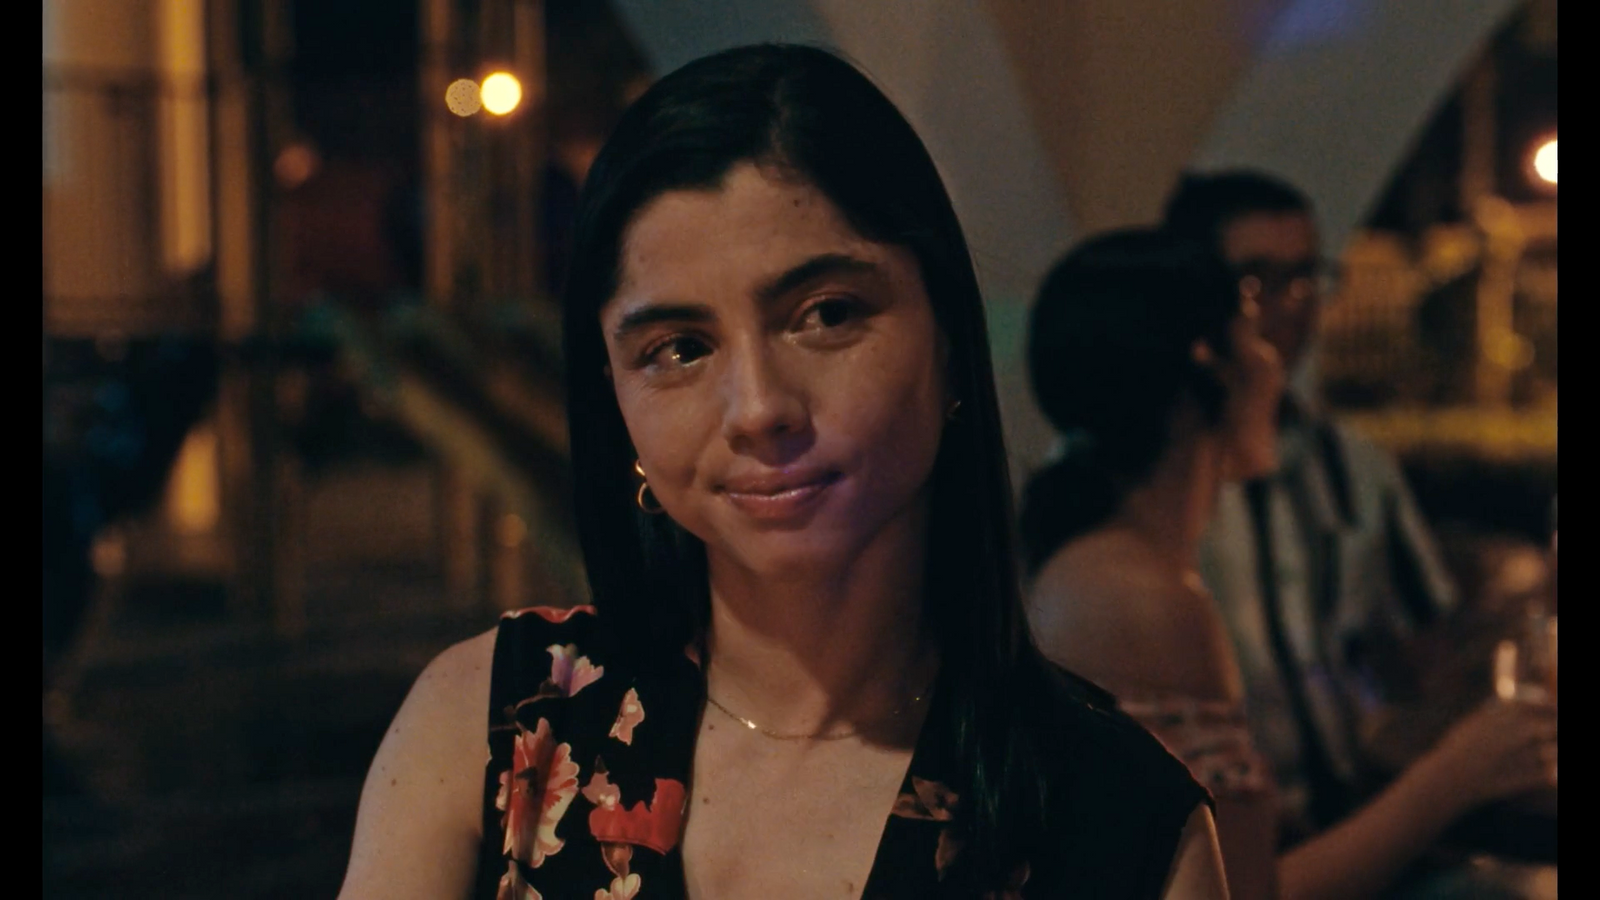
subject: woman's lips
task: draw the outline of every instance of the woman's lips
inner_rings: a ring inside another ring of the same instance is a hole
[[[841,476],[836,472],[820,472],[806,475],[789,475],[781,478],[748,480],[726,485],[722,493],[732,505],[752,518],[768,521],[778,521],[795,518],[809,511]]]

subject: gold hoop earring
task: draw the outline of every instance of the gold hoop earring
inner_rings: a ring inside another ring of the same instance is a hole
[[[642,467],[642,461],[636,460],[634,470],[644,480],[641,484],[636,495],[636,504],[640,509],[648,514],[654,515],[664,512],[664,508],[650,491],[648,482]],[[647,504],[647,495],[653,505]]]

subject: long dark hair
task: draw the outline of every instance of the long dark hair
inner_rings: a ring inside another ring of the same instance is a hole
[[[1021,532],[1028,569],[1035,572],[1066,541],[1101,524],[1116,512],[1127,492],[1149,476],[1168,444],[1172,409],[1186,396],[1195,400],[1210,423],[1220,418],[1226,393],[1215,372],[1192,359],[1193,344],[1203,338],[1219,355],[1229,355],[1228,326],[1241,310],[1239,282],[1207,244],[1163,231],[1128,229],[1091,238],[1058,262],[1042,283],[1031,317],[1028,352],[1031,383],[1040,409],[1061,434],[1065,445],[1059,459],[1029,480],[1022,502]]]
[[[642,660],[678,654],[709,622],[709,591],[704,545],[665,516],[645,516],[635,504],[634,451],[604,366],[607,359],[598,313],[617,289],[620,243],[630,219],[651,199],[674,189],[714,189],[734,164],[749,161],[772,165],[818,188],[867,239],[908,248],[917,258],[934,314],[949,343],[948,383],[961,403],[958,420],[946,427],[930,482],[926,617],[942,648],[940,690],[952,702],[965,774],[961,817],[969,837],[965,858],[987,873],[1015,861],[1042,825],[1036,767],[1017,698],[1047,669],[1029,638],[1017,580],[1008,477],[982,301],[966,241],[934,163],[906,119],[864,75],[832,54],[802,45],[761,45],[728,50],[690,63],[657,82],[627,111],[594,164],[580,200],[563,316],[569,411],[578,528],[595,601],[619,631],[627,649]]]

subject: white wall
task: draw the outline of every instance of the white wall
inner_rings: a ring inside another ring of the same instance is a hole
[[[1270,170],[1305,189],[1317,205],[1327,250],[1337,251],[1370,209],[1464,69],[1483,48],[1490,35],[1520,4],[1519,0],[1452,0],[1448,3],[1396,2],[1389,0],[1296,0],[1275,22],[1269,38],[1214,123],[1194,162],[1201,169],[1248,166]]]

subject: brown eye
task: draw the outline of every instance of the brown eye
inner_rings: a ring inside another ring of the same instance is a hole
[[[808,325],[816,325],[825,328],[834,328],[847,323],[855,312],[855,302],[846,298],[838,298],[821,301],[807,310],[804,321]]]
[[[668,348],[671,359],[677,364],[686,365],[708,354],[708,348],[700,341],[690,338],[675,340]]]
[[[709,349],[703,341],[689,336],[680,336],[656,345],[648,355],[648,362],[652,364],[685,367],[708,354]]]

